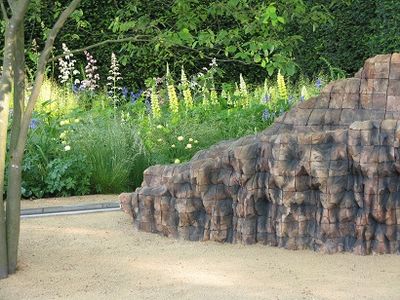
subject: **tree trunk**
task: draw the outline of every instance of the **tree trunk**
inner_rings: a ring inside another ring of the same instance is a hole
[[[26,106],[23,105],[24,101],[23,85],[25,65],[23,59],[17,59],[18,61],[14,66],[19,69],[15,77],[14,76],[16,89],[14,103],[21,108],[19,116],[19,120],[13,120],[11,143],[11,151],[9,167],[9,174],[7,190],[7,202],[6,213],[8,272],[10,274],[15,273],[17,266],[17,259],[20,228],[20,209],[21,191],[22,161],[33,110],[37,101],[45,75],[46,65],[48,61],[57,35],[67,19],[75,10],[78,5],[80,4],[81,0],[73,0],[61,14],[49,33],[43,50],[40,56],[33,88]],[[18,35],[17,44],[18,51],[15,52],[16,57],[24,55],[23,34],[23,27],[21,35]],[[28,2],[30,0],[23,0]]]
[[[54,44],[55,38],[69,16],[75,11],[81,0],[73,0],[61,14],[49,34],[39,60],[34,85],[27,104],[24,103],[25,62],[24,57],[24,26],[23,22],[30,0],[21,0],[17,1],[8,1],[13,15],[9,20],[3,4],[1,7],[3,15],[6,20],[6,27],[5,46],[3,56],[3,72],[0,83],[0,279],[15,272],[17,268],[17,259],[20,228],[20,209],[22,172],[21,168],[26,141],[34,107],[38,98],[45,74],[46,66]],[[7,204],[5,210],[3,201],[4,187],[4,179],[6,152],[8,119],[12,80],[14,81],[14,113],[10,144],[10,156],[7,191]],[[0,0],[0,4],[4,3]]]
[[[13,48],[15,41],[15,32],[14,28],[10,28],[9,23],[7,23],[5,37],[4,57],[3,64],[3,72],[0,84],[0,159],[0,278],[4,278],[7,277],[8,269],[6,227],[6,221],[4,199],[3,200],[4,190],[4,181],[6,158],[7,136],[9,109],[9,105],[11,98],[12,67],[13,59]]]
[[[9,274],[15,273],[17,264],[18,245],[20,230],[20,210],[21,188],[21,175],[22,157],[16,152],[16,147],[20,130],[21,119],[24,106],[25,90],[25,76],[24,35],[24,29],[22,25],[17,32],[14,55],[15,57],[13,66],[14,76],[14,96],[13,101],[14,107],[14,111],[10,142],[10,162],[7,192],[7,208],[6,212],[7,226],[7,243],[8,265],[8,270]]]
[[[9,273],[8,259],[7,242],[7,216],[4,203],[4,191],[5,185],[4,181],[6,157],[7,145],[7,133],[8,125],[9,105],[11,98],[11,93],[13,77],[13,70],[15,55],[15,45],[18,34],[19,28],[23,27],[23,22],[28,6],[30,0],[21,0],[17,2],[11,2],[12,16],[9,20],[3,5],[2,7],[3,17],[5,20],[6,25],[4,50],[3,55],[3,73],[0,82],[0,278],[5,278]]]

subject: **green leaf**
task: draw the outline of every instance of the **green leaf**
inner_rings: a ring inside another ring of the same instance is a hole
[[[236,52],[237,48],[236,46],[232,45],[227,47],[226,46],[226,50],[228,53],[232,53]]]

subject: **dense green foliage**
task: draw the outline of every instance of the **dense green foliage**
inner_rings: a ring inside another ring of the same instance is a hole
[[[123,43],[110,43],[90,51],[99,62],[101,74],[106,70],[111,52],[116,52],[125,70],[125,81],[127,86],[138,88],[143,87],[146,79],[159,76],[168,61],[172,70],[178,71],[183,64],[192,74],[198,71],[215,56],[223,71],[224,77],[223,81],[234,81],[239,71],[247,75],[250,80],[262,82],[267,74],[271,75],[280,69],[283,74],[293,75],[296,69],[296,65],[293,60],[293,53],[303,39],[297,32],[288,32],[289,27],[308,28],[316,28],[330,19],[323,5],[311,5],[301,0],[266,1],[248,0],[201,1],[193,0],[122,1],[118,2],[107,0],[89,0],[83,2],[79,10],[74,13],[73,20],[68,23],[57,42],[57,50],[61,49],[61,43],[66,43],[70,49],[81,48],[105,40],[132,39]],[[60,10],[59,1],[37,0],[31,7],[28,27],[31,34],[27,36],[27,44],[37,43],[40,47],[44,36]],[[51,72],[58,73],[53,64]],[[29,55],[34,63],[36,55]]]
[[[216,56],[224,73],[222,81],[234,81],[239,71],[245,74],[253,82],[262,82],[267,74],[281,69],[283,73],[293,74],[296,70],[311,77],[328,68],[328,64],[350,74],[358,70],[366,58],[381,53],[386,53],[400,50],[400,39],[397,33],[397,26],[400,18],[398,12],[400,5],[397,1],[389,0],[357,0],[335,1],[316,0],[304,1],[300,0],[268,1],[242,0],[206,1],[190,0],[168,1],[131,1],[89,0],[84,2],[65,27],[58,41],[57,49],[61,49],[61,43],[65,42],[72,49],[81,48],[107,39],[133,38],[130,42],[105,44],[91,51],[99,62],[100,74],[106,72],[111,51],[115,52],[124,66],[126,87],[142,88],[146,79],[161,75],[167,61],[176,72],[183,63],[192,74],[198,71],[212,58]],[[30,34],[26,36],[28,45],[34,40],[40,45],[50,25],[61,9],[60,1],[36,0],[31,7],[30,17],[27,21]],[[58,73],[54,64],[51,72]],[[35,55],[30,55],[31,59],[35,62]]]
[[[118,94],[117,106],[114,105],[113,95],[97,92],[91,96],[93,100],[88,108],[86,91],[71,92],[67,83],[63,86],[47,81],[43,87],[41,97],[32,123],[23,165],[23,197],[40,197],[78,195],[93,193],[115,193],[130,190],[140,185],[144,169],[153,164],[178,163],[188,161],[197,151],[205,149],[218,142],[260,132],[273,122],[274,118],[280,115],[298,101],[303,101],[309,97],[318,93],[321,86],[305,81],[300,85],[292,86],[282,75],[278,83],[274,80],[261,86],[247,86],[242,76],[239,83],[234,85],[225,84],[221,93],[214,90],[213,75],[218,73],[218,67],[214,65],[200,76],[185,83],[172,74],[168,76],[169,80],[158,81],[157,86],[154,81],[148,81],[149,89],[139,96],[129,98],[122,93]],[[172,88],[175,92],[177,99],[177,112],[171,108]],[[188,107],[184,90],[189,90],[192,104]],[[159,111],[154,107],[157,101]]]
[[[398,25],[400,21],[400,2],[392,0],[348,0],[344,1],[332,1],[329,8],[333,21],[323,25],[317,28],[313,31],[306,27],[295,27],[290,30],[305,37],[303,43],[296,49],[294,57],[301,68],[301,72],[310,76],[321,70],[326,70],[328,66],[321,58],[325,58],[332,66],[342,69],[350,75],[356,72],[361,67],[366,59],[375,55],[400,51],[400,38],[398,34]],[[315,5],[322,4],[326,5],[328,1],[322,0],[313,0],[309,1]]]

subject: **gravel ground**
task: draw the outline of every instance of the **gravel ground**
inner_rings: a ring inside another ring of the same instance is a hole
[[[120,211],[94,214],[25,219],[21,223],[21,235],[18,273],[0,282],[0,299],[159,299],[381,299],[400,299],[400,255],[368,256],[364,257],[347,254],[324,255],[310,251],[291,251],[258,245],[249,246],[200,242],[179,241],[133,230],[129,217]]]

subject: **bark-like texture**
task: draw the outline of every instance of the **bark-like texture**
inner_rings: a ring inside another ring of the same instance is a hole
[[[166,236],[191,240],[211,240],[223,242],[261,243],[291,249],[310,249],[330,253],[346,251],[358,254],[383,253],[400,253],[400,120],[400,54],[377,56],[366,61],[363,69],[353,78],[333,82],[324,89],[320,96],[299,104],[260,134],[218,144],[208,150],[197,153],[190,162],[178,165],[154,166],[145,170],[143,186],[130,194],[122,194],[120,198],[124,210],[132,215],[136,227],[143,231],[159,233]]]

